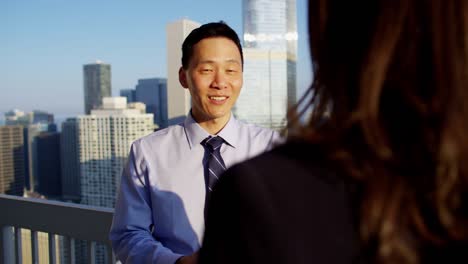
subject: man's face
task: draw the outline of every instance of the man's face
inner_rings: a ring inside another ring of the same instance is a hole
[[[197,122],[203,122],[213,120],[223,121],[227,122],[230,116],[230,112],[237,99],[243,84],[242,64],[240,52],[234,42],[227,38],[220,37],[201,39],[193,48],[193,54],[191,58],[187,69],[181,68],[179,72],[179,80],[183,87],[190,90],[192,101],[192,114]]]

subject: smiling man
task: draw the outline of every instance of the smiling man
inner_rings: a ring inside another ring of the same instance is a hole
[[[279,139],[279,134],[271,130],[243,123],[235,119],[231,112],[241,90],[243,82],[243,54],[238,35],[224,22],[206,24],[192,31],[185,40],[182,46],[182,66],[179,71],[179,79],[182,86],[190,91],[192,108],[184,123],[166,128],[136,141],[132,144],[127,165],[123,173],[110,235],[114,251],[118,259],[125,263],[196,263],[204,229],[205,203],[209,199],[211,190],[226,168],[259,154],[271,148]]]

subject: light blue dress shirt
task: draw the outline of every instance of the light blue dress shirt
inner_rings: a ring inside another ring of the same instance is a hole
[[[210,134],[197,124],[189,113],[184,123],[155,132],[134,142],[131,148],[127,165],[123,172],[112,225],[110,233],[113,249],[118,259],[125,263],[140,263],[173,264],[179,257],[196,252],[200,247],[204,230],[205,183],[203,162],[205,151],[201,143]],[[231,113],[231,118],[226,125],[217,135],[222,137],[228,143],[221,146],[221,154],[227,167],[255,156],[269,149],[281,141],[278,132],[237,121]]]

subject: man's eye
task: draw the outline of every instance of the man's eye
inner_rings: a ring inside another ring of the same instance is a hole
[[[212,72],[212,69],[206,68],[200,70],[204,73],[207,73]]]

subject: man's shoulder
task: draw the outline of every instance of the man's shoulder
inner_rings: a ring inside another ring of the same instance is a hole
[[[150,134],[140,138],[135,141],[134,144],[143,145],[154,145],[154,144],[158,145],[166,141],[169,141],[183,137],[185,137],[185,133],[183,123],[175,125],[172,125],[166,128],[158,130]]]
[[[239,129],[242,133],[240,133],[252,139],[271,142],[281,142],[282,140],[279,132],[275,130],[268,128],[262,127],[258,125],[252,123],[248,123],[240,120],[237,120]]]
[[[250,132],[248,133],[263,135],[269,134],[270,135],[275,134],[279,134],[277,131],[269,128],[262,127],[258,125],[253,123],[249,123],[241,120],[237,120],[239,129],[246,131]]]

